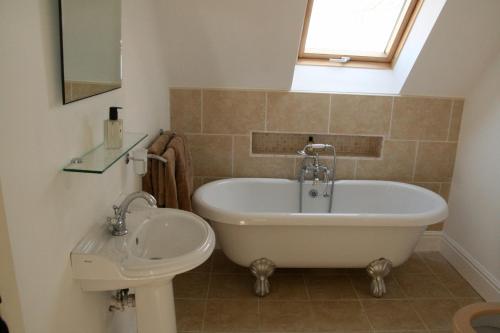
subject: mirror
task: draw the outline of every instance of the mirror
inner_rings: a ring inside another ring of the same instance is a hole
[[[121,0],[59,0],[60,20],[61,51],[63,102],[65,104],[117,89],[121,87]]]

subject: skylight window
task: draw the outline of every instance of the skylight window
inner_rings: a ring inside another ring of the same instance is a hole
[[[357,61],[387,63],[391,63],[404,41],[417,10],[419,0],[309,0],[299,56],[299,60],[322,60],[322,62],[339,63],[348,63]]]

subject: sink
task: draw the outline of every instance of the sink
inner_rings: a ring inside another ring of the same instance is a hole
[[[84,291],[107,291],[129,288],[135,288],[138,329],[138,333],[161,332],[176,332],[172,285],[172,279],[178,274],[191,270],[207,260],[213,251],[215,244],[215,236],[208,223],[195,214],[175,209],[161,208],[149,208],[129,213],[126,219],[128,234],[124,236],[112,236],[106,226],[95,226],[77,245],[71,253],[71,262],[73,278],[79,281]]]

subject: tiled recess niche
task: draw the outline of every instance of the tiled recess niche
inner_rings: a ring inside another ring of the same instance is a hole
[[[172,88],[170,92],[171,129],[187,134],[192,153],[196,185],[200,185],[215,179],[231,177],[259,177],[296,178],[301,158],[287,154],[252,153],[252,136],[267,134],[270,139],[276,134],[327,135],[382,137],[382,149],[379,157],[355,156],[339,156],[337,166],[337,178],[342,179],[369,179],[392,180],[415,184],[431,189],[447,199],[451,182],[464,100],[459,99],[393,96],[374,96],[307,93],[294,93],[275,91],[192,89]],[[432,229],[441,229],[441,225],[435,225]]]

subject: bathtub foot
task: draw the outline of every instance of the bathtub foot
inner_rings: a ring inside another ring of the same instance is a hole
[[[371,294],[375,297],[382,297],[386,292],[386,286],[384,281],[384,277],[386,277],[390,272],[392,268],[392,263],[389,259],[381,258],[371,262],[367,267],[367,271],[369,275],[372,279],[370,288]]]
[[[276,267],[274,263],[270,260],[266,258],[261,258],[252,262],[249,268],[251,272],[256,278],[254,286],[254,291],[256,295],[261,297],[265,296],[270,293],[270,284],[268,279],[273,273]]]

